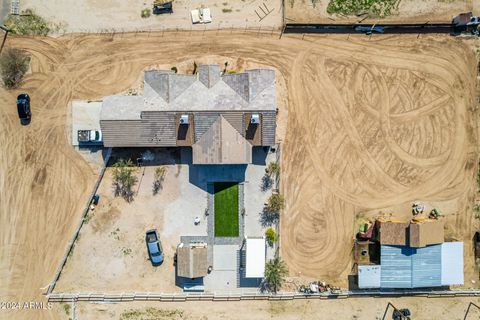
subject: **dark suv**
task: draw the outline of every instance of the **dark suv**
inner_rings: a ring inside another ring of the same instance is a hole
[[[28,94],[27,93],[23,93],[17,96],[17,109],[19,118],[24,121],[29,121],[31,118],[30,102],[30,98]]]

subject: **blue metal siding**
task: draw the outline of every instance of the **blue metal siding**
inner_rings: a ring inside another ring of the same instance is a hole
[[[385,245],[381,247],[381,288],[411,288],[441,286],[441,245],[434,245],[416,249],[407,247],[397,246],[391,246]]]
[[[385,246],[381,246],[381,288],[411,288],[412,275],[411,260],[412,248],[396,246]]]
[[[412,257],[412,288],[424,287],[441,286],[441,245],[434,245],[416,249],[416,253]]]

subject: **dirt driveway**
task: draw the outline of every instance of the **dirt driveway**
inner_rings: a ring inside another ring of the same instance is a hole
[[[21,9],[32,8],[40,15],[54,23],[62,25],[61,32],[87,32],[91,33],[108,31],[112,32],[145,30],[198,30],[222,28],[226,29],[235,28],[243,29],[247,27],[252,28],[279,29],[282,25],[282,4],[280,0],[205,0],[201,1],[191,0],[174,0],[173,5],[173,14],[152,15],[147,18],[141,18],[141,11],[146,8],[152,8],[153,0],[144,1],[134,0],[123,0],[114,3],[102,0],[53,0],[49,1],[35,0],[21,0]],[[209,8],[211,12],[212,22],[208,24],[192,24],[190,11],[202,7]]]
[[[470,128],[471,108],[474,104],[475,59],[471,50],[462,41],[445,36],[389,36],[368,38],[357,36],[300,37],[242,33],[224,30],[203,35],[186,32],[115,37],[99,36],[73,36],[58,38],[9,38],[7,45],[25,49],[32,53],[32,73],[28,75],[20,89],[9,93],[0,88],[0,284],[1,300],[29,301],[42,300],[42,290],[50,281],[76,224],[82,207],[95,178],[90,168],[68,143],[66,131],[66,106],[71,99],[94,99],[121,92],[132,86],[144,67],[160,63],[174,63],[211,54],[238,58],[276,67],[284,76],[289,90],[289,116],[286,142],[283,148],[283,182],[287,205],[282,227],[282,253],[294,274],[300,272],[320,278],[343,279],[349,267],[354,215],[361,208],[376,208],[405,202],[413,198],[436,199],[457,199],[458,213],[449,219],[454,236],[468,241],[476,224],[470,211],[477,165],[476,133]],[[33,120],[29,127],[20,126],[13,106],[17,92],[28,91],[32,98]],[[1,311],[1,317],[9,319],[56,319],[55,311]],[[357,96],[358,105],[350,103],[351,95]],[[361,79],[352,86],[349,81],[356,78]],[[465,261],[472,261],[468,251]],[[473,270],[471,262],[465,272]],[[168,41],[168,46],[158,45]]]

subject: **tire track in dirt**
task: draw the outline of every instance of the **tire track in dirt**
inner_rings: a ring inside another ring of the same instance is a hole
[[[0,296],[26,301],[39,299],[40,291],[52,278],[94,179],[91,169],[69,145],[65,127],[68,101],[72,99],[93,99],[123,91],[133,84],[147,66],[161,64],[171,64],[208,55],[227,56],[274,67],[282,73],[288,86],[289,114],[286,140],[282,148],[282,187],[286,197],[286,209],[282,216],[281,235],[281,252],[292,272],[343,284],[350,269],[354,216],[360,209],[382,207],[402,203],[417,198],[454,199],[465,194],[474,180],[474,168],[464,169],[472,143],[465,138],[468,118],[467,106],[473,103],[473,57],[465,53],[459,57],[459,42],[442,37],[422,37],[421,42],[411,37],[386,37],[376,42],[353,36],[346,42],[343,37],[306,37],[304,41],[294,36],[283,36],[281,40],[265,35],[230,32],[200,36],[188,32],[130,35],[112,38],[93,35],[58,38],[11,38],[7,44],[25,49],[33,54],[32,71],[21,89],[11,92],[0,91],[0,225],[5,226],[0,234]],[[431,103],[402,107],[402,101],[416,101],[415,88],[405,83],[404,99],[390,100],[390,108],[380,110],[386,94],[391,99],[392,78],[402,80],[402,74],[417,75],[440,93],[421,93],[432,98]],[[26,88],[31,93],[34,117],[30,127],[20,127],[12,103],[17,93]],[[387,118],[392,127],[403,132],[390,138],[409,156],[412,163],[405,163],[393,153],[380,129],[381,118]],[[437,116],[435,126],[448,132],[431,143],[432,128],[423,127],[412,137],[407,126],[400,130],[398,124],[427,121],[431,115]],[[348,85],[353,69],[370,70],[371,65],[377,68],[376,86],[369,80],[360,86],[353,81],[354,89]],[[443,151],[448,155],[443,163],[416,161],[420,154],[415,144],[425,147],[425,158],[434,157]],[[455,226],[460,230],[471,230],[471,220],[465,207]],[[20,319],[56,318],[53,313],[47,311],[41,314],[15,313]],[[366,107],[348,90],[355,90],[372,97],[373,105]],[[344,64],[325,67],[318,62],[328,61]],[[329,74],[337,69],[342,71],[334,82]],[[454,107],[452,117],[441,116],[449,107]],[[333,100],[329,88],[337,92]]]

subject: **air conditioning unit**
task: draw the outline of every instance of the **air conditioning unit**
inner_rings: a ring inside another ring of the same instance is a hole
[[[252,114],[251,116],[250,123],[253,124],[260,124],[260,115],[258,114]]]
[[[188,124],[189,122],[189,118],[188,114],[185,114],[181,115],[180,119],[179,123],[180,121],[180,124]]]

